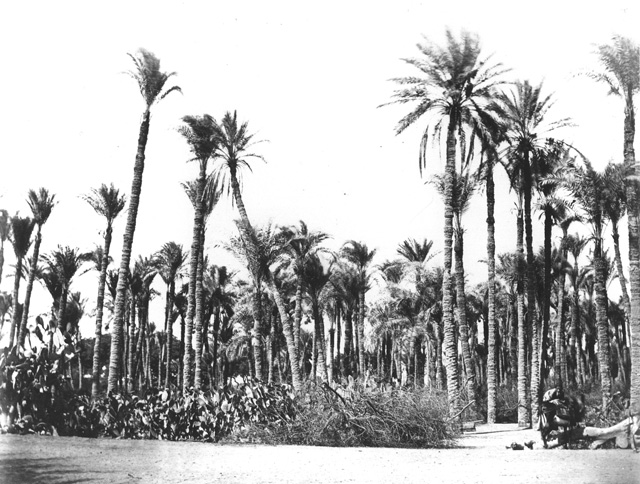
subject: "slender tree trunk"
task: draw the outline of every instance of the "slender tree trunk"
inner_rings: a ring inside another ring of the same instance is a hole
[[[102,337],[102,330],[104,306],[104,301],[107,271],[109,263],[109,256],[112,237],[112,228],[110,223],[108,223],[104,239],[103,258],[101,262],[101,269],[99,278],[96,308],[96,313],[95,334],[92,373],[92,399],[96,400],[99,394],[100,378],[100,345]]]
[[[443,347],[447,377],[447,385],[449,413],[452,417],[458,414],[459,404],[458,357],[457,351],[455,322],[452,317],[453,307],[452,282],[452,250],[453,228],[453,187],[455,175],[455,167],[456,145],[455,133],[456,125],[454,116],[450,116],[447,134],[446,147],[445,187],[444,200],[444,261],[443,284],[443,312],[444,342]]]
[[[169,284],[166,297],[167,297],[166,306],[166,333],[167,337],[166,348],[166,360],[165,379],[164,383],[165,389],[169,389],[171,382],[172,345],[173,333],[172,310],[175,291],[175,280],[172,279]]]
[[[12,299],[13,303],[12,325],[11,323],[9,348],[13,348],[15,338],[20,322],[20,312],[17,308],[19,307],[19,290],[21,278],[22,266],[22,258],[18,257],[15,266],[15,271],[13,292]]]
[[[252,308],[254,324],[251,334],[251,342],[253,350],[254,364],[256,371],[256,378],[262,380],[264,375],[263,366],[263,343],[262,339],[263,329],[263,318],[262,301],[261,282],[258,278],[254,283],[255,288],[255,292],[253,297]]]
[[[326,362],[326,348],[324,332],[324,323],[321,311],[320,311],[318,302],[316,297],[312,303],[312,307],[315,323],[315,329],[318,346],[318,364],[320,368],[320,375],[324,383],[325,382],[329,381]]]
[[[495,308],[495,224],[494,212],[495,202],[493,171],[493,159],[488,159],[487,164],[486,184],[487,198],[487,258],[488,280],[488,326],[489,332],[487,340],[488,341],[487,354],[487,423],[495,423],[496,419],[496,401],[497,397],[496,370],[496,346],[497,330]]]
[[[455,245],[454,250],[456,274],[455,278],[456,288],[457,313],[462,354],[465,367],[467,393],[469,401],[475,399],[476,381],[475,367],[472,359],[469,341],[469,329],[466,316],[466,298],[464,278],[463,251],[463,228],[458,226],[454,233],[455,239]]]
[[[111,326],[111,345],[108,384],[108,392],[118,391],[118,382],[121,372],[120,362],[122,340],[121,339],[126,300],[127,282],[138,209],[141,193],[145,156],[145,150],[148,138],[150,122],[150,112],[148,106],[144,113],[139,131],[138,146],[137,150],[126,224],[123,240],[123,244],[117,289],[113,322]]]
[[[297,350],[296,352],[292,323],[290,318],[287,312],[285,304],[281,294],[273,281],[270,281],[269,286],[276,303],[279,312],[288,349],[292,376],[292,384],[295,392],[298,393],[302,391],[302,377],[299,364]]]
[[[366,376],[365,351],[364,344],[364,329],[365,307],[365,294],[366,290],[364,287],[364,273],[362,276],[362,282],[363,286],[360,291],[359,298],[359,307],[357,331],[358,341],[358,352],[359,372],[359,376],[364,379]]]
[[[213,337],[212,362],[213,367],[212,370],[213,379],[211,383],[213,388],[217,388],[218,382],[218,367],[217,363],[218,355],[218,346],[220,326],[220,307],[219,305],[215,307],[214,314]]]
[[[521,427],[527,427],[530,423],[528,412],[529,407],[528,402],[527,379],[526,364],[526,335],[524,281],[524,258],[523,235],[524,237],[523,213],[519,208],[517,222],[517,263],[518,267],[517,296],[518,330],[517,329],[518,345],[518,378],[517,382],[518,404],[518,425]]]
[[[555,370],[556,378],[558,382],[557,387],[563,389],[564,385],[568,383],[567,378],[567,364],[565,352],[565,327],[564,306],[565,290],[566,274],[562,272],[558,283],[557,310],[556,321],[557,319],[555,349]],[[566,254],[562,257],[566,260]]]
[[[31,262],[29,274],[29,278],[27,284],[24,302],[23,306],[21,322],[18,334],[18,344],[23,346],[27,330],[27,321],[29,313],[30,303],[36,272],[37,265],[39,257],[39,252],[42,239],[41,230],[41,226],[38,225]]]
[[[302,308],[303,286],[303,280],[302,276],[299,272],[296,276],[296,292],[295,299],[294,322],[294,337],[296,345],[298,352],[300,352],[301,346],[301,340],[300,336],[302,316]]]
[[[596,248],[594,252],[595,278],[595,285],[596,319],[598,338],[598,364],[599,368],[601,385],[603,408],[606,408],[609,402],[611,394],[610,353],[610,348],[608,330],[609,328],[607,316],[607,298],[605,285],[606,271],[605,262],[602,257],[601,241],[596,239]]]
[[[344,348],[343,352],[344,358],[344,376],[348,376],[351,375],[351,351],[353,334],[352,315],[352,311],[348,310],[345,316],[345,329]]]
[[[137,338],[140,332],[140,324],[141,322],[139,313],[139,309],[136,305],[135,297],[132,293],[131,308],[131,315],[129,329],[129,345],[127,369],[127,392],[131,393],[134,389],[134,373],[135,353]],[[136,310],[138,310],[138,325],[135,324],[136,318]]]
[[[546,367],[546,360],[548,341],[550,317],[551,283],[551,246],[552,224],[552,215],[550,209],[545,207],[544,232],[544,270],[543,285],[543,318],[542,329],[540,337],[540,357],[538,374],[542,384],[549,370]]]
[[[204,213],[203,212],[203,193],[206,180],[206,162],[200,161],[200,166],[199,175],[197,180],[196,199],[193,204],[194,206],[194,218],[190,259],[188,291],[188,302],[185,332],[185,348],[183,370],[183,392],[186,392],[193,384],[191,368],[193,364],[192,355],[192,341],[195,325],[196,360],[201,356],[198,352],[198,343],[201,351],[201,333],[197,330],[201,328],[202,308],[201,304],[198,300],[197,293],[198,266],[200,255],[201,232],[203,228]],[[198,305],[200,305],[200,313],[197,315]],[[196,320],[198,315],[200,316],[200,321]],[[196,361],[198,368],[200,364]]]
[[[203,346],[206,342],[207,321],[205,321],[205,307],[203,283],[204,275],[204,244],[205,240],[204,213],[204,209],[202,209],[202,221],[199,236],[200,240],[199,244],[198,261],[196,281],[196,295],[195,300],[196,304],[195,311],[195,368],[194,385],[196,389],[202,388],[203,358]],[[205,180],[202,188],[204,197],[204,186]]]

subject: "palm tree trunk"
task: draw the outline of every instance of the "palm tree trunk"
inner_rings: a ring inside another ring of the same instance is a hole
[[[329,381],[326,362],[326,348],[324,332],[324,323],[321,311],[320,312],[318,301],[316,299],[312,302],[315,325],[316,338],[318,345],[318,365],[320,368],[320,375],[324,382]]]
[[[269,281],[269,286],[276,303],[282,324],[288,351],[292,376],[292,385],[296,393],[302,392],[302,376],[300,372],[300,367],[298,359],[298,355],[295,346],[292,323],[287,311],[284,301],[280,292],[273,281]]]
[[[9,348],[13,348],[14,340],[20,321],[20,311],[18,310],[19,304],[19,298],[18,300],[22,268],[22,258],[18,258],[15,265],[15,271],[13,293],[12,299],[13,303],[13,309],[12,322],[10,332],[10,337]]]
[[[166,311],[166,335],[167,340],[166,345],[166,354],[165,377],[164,383],[165,389],[169,389],[171,381],[172,344],[173,334],[173,324],[171,315],[172,311],[175,289],[175,280],[171,280],[169,286],[166,297],[167,298],[165,311]]]
[[[142,184],[145,156],[145,150],[148,138],[150,122],[150,111],[148,106],[143,115],[140,127],[134,170],[125,231],[123,239],[123,246],[118,280],[113,322],[111,326],[111,345],[108,384],[108,392],[117,391],[118,383],[121,372],[121,339],[125,308],[127,283],[130,261]]]
[[[140,318],[139,309],[136,304],[135,298],[132,294],[131,303],[131,313],[129,329],[129,343],[127,369],[127,382],[126,389],[130,394],[134,389],[134,374],[135,352],[137,339],[137,335],[139,335],[141,322]],[[137,327],[136,324],[136,311],[138,320]]]
[[[544,232],[544,262],[543,295],[543,318],[542,329],[540,337],[540,357],[538,375],[543,383],[548,371],[545,367],[548,342],[550,316],[551,282],[551,246],[552,224],[552,215],[550,209],[545,207]]]
[[[601,241],[596,239],[596,247],[594,251],[595,279],[595,284],[596,320],[598,336],[598,364],[599,368],[601,385],[603,408],[606,408],[611,395],[610,352],[610,348],[608,331],[609,327],[607,316],[607,299],[605,283],[606,273],[605,262],[602,257]]]
[[[220,326],[220,306],[218,305],[215,309],[214,315],[213,334],[212,364],[212,375],[213,377],[210,386],[213,388],[217,388],[218,380],[218,367],[217,363],[218,355],[218,341]]]
[[[628,178],[626,182],[629,249],[629,271],[631,302],[631,313],[629,318],[631,363],[630,404],[631,410],[636,414],[640,412],[640,219],[638,211],[638,182]],[[624,124],[624,163],[628,172],[634,172],[636,177],[640,177],[640,166],[637,165],[634,148],[635,128],[635,115],[633,98],[629,96],[626,100]]]
[[[518,378],[517,382],[518,404],[518,426],[525,427],[530,424],[528,413],[528,394],[527,390],[526,353],[526,335],[524,281],[523,267],[524,263],[524,254],[523,239],[524,235],[523,212],[519,208],[517,222],[517,254],[518,260],[517,303],[518,329],[517,327],[518,347]]]
[[[364,329],[365,307],[365,293],[366,289],[364,287],[365,282],[362,281],[363,286],[360,291],[359,298],[359,310],[357,330],[358,342],[359,375],[362,379],[366,377],[365,355],[364,340]]]
[[[344,348],[343,352],[344,358],[344,376],[348,376],[351,375],[351,358],[352,360],[351,352],[353,335],[352,312],[351,310],[348,310],[345,316],[345,329]]]
[[[27,319],[28,319],[30,303],[39,255],[39,251],[42,239],[41,231],[41,227],[39,224],[38,229],[36,234],[34,246],[27,285],[23,307],[21,322],[18,334],[18,344],[20,345],[24,344],[27,328]]]
[[[105,234],[104,248],[103,253],[103,258],[101,262],[101,270],[99,278],[96,308],[96,316],[95,331],[94,348],[92,370],[92,400],[97,399],[99,392],[100,378],[100,345],[102,337],[102,331],[106,278],[109,261],[109,255],[112,236],[112,229],[111,224],[108,224]]]
[[[612,236],[614,243],[614,249],[616,269],[621,288],[621,295],[626,317],[623,323],[622,333],[623,349],[623,361],[626,362],[630,361],[629,349],[630,343],[630,329],[631,305],[626,280],[624,274],[619,244],[619,237],[618,226],[616,223],[612,223]]]
[[[444,202],[444,262],[443,285],[443,312],[444,342],[443,347],[446,370],[449,412],[450,416],[458,415],[459,403],[458,358],[457,351],[455,322],[452,317],[453,307],[452,282],[452,250],[453,228],[453,186],[455,175],[455,167],[456,145],[455,133],[456,125],[454,116],[450,114],[446,144],[446,156]]]
[[[530,396],[531,406],[530,410],[532,427],[535,428],[538,418],[538,407],[541,394],[539,364],[540,357],[537,308],[536,307],[536,276],[534,263],[533,242],[531,196],[531,186],[529,185],[524,191],[525,238],[526,242],[527,270],[527,325],[531,330],[531,361]]]
[[[203,214],[203,218],[199,235],[200,241],[199,241],[198,264],[197,268],[195,302],[196,303],[195,312],[195,370],[194,385],[197,390],[202,387],[203,348],[204,340],[203,335],[206,335],[206,323],[204,319],[205,306],[203,285],[204,273],[204,245],[205,239],[204,216],[204,210],[202,210]],[[204,191],[204,181],[203,183],[203,193]]]
[[[487,163],[486,183],[487,203],[487,258],[488,280],[488,333],[487,362],[487,423],[495,423],[496,419],[496,401],[497,397],[496,370],[496,342],[497,332],[495,308],[495,220],[494,216],[495,200],[493,172],[493,158],[488,158]]]
[[[303,280],[302,276],[299,272],[296,276],[296,292],[295,299],[294,322],[294,338],[296,343],[296,347],[300,352],[301,344],[300,333],[300,329],[302,317],[302,308],[303,286]]]
[[[252,308],[254,323],[253,329],[251,335],[251,342],[253,350],[255,373],[255,375],[258,380],[262,380],[264,376],[263,361],[263,343],[262,339],[263,327],[263,315],[262,304],[261,281],[257,279],[254,283],[255,287],[255,292],[253,297]]]
[[[476,381],[475,367],[472,359],[469,342],[469,329],[466,316],[466,297],[464,279],[463,250],[463,231],[461,227],[457,227],[455,233],[455,245],[454,250],[456,274],[455,278],[457,295],[456,299],[457,303],[457,312],[462,354],[465,367],[467,392],[469,401],[475,399]]]
[[[567,364],[565,352],[565,326],[564,307],[565,289],[566,275],[563,270],[558,283],[557,308],[556,322],[557,321],[556,331],[555,352],[555,374],[558,382],[557,387],[561,389],[568,383],[567,378]],[[566,259],[566,254],[562,257]]]

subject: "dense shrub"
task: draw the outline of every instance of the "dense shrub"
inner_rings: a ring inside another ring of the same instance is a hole
[[[423,448],[452,446],[457,426],[447,422],[448,410],[446,397],[429,393],[423,390],[408,390],[398,389],[384,390],[364,387],[353,383],[348,388],[342,387],[332,388],[327,385],[308,388],[303,397],[296,401],[296,418],[276,425],[253,425],[244,431],[230,436],[236,439],[272,444],[285,444],[333,446],[400,447]]]

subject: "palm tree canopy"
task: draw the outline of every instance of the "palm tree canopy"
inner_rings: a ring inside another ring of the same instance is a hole
[[[11,218],[11,225],[10,240],[14,249],[14,252],[17,258],[23,258],[28,252],[31,242],[31,237],[34,226],[34,223],[32,219],[28,217],[21,217],[17,215]]]
[[[121,194],[117,188],[112,184],[109,186],[103,184],[98,188],[91,189],[91,193],[82,197],[97,213],[105,218],[110,227],[113,222],[125,207],[125,195]]]
[[[10,228],[11,228],[9,215],[7,211],[8,210],[0,209],[0,243],[4,243],[9,236]]]
[[[33,190],[29,190],[28,195],[27,202],[32,212],[34,223],[40,226],[44,225],[48,219],[55,204],[55,195],[49,193],[47,189],[41,187],[38,191]]]
[[[134,63],[135,69],[128,72],[131,77],[137,81],[142,96],[148,109],[156,102],[162,100],[170,93],[174,91],[181,92],[181,88],[177,86],[166,88],[167,81],[177,73],[173,72],[168,73],[160,70],[160,60],[152,53],[141,47],[135,54],[128,54]]]
[[[265,161],[261,155],[249,151],[251,147],[258,142],[252,140],[255,135],[248,133],[248,121],[238,125],[237,112],[232,113],[226,112],[221,122],[215,126],[217,145],[215,156],[223,162],[217,167],[217,173],[222,186],[226,189],[227,193],[231,193],[231,186],[230,181],[227,177],[227,172],[239,175],[240,168],[245,167],[251,170],[248,159],[255,158]]]
[[[286,252],[292,260],[294,267],[296,273],[304,269],[304,265],[308,259],[318,252],[324,250],[320,245],[323,241],[329,238],[328,234],[320,231],[309,231],[307,224],[300,219],[298,227],[294,226],[288,227],[282,229],[282,236],[287,240],[285,248]]]
[[[634,94],[640,91],[640,47],[630,39],[616,35],[613,38],[611,44],[598,45],[597,50],[597,54],[605,70],[605,73],[589,73],[588,76],[597,81],[605,83],[609,88],[609,94],[620,96],[624,98],[627,103],[630,103]]]
[[[433,241],[426,239],[426,238],[419,242],[415,239],[409,238],[400,243],[397,249],[397,253],[408,261],[411,262],[417,262],[421,263],[425,262],[433,256],[432,249],[433,245]]]
[[[455,126],[460,135],[461,151],[461,159],[465,164],[464,141],[466,136],[463,130],[465,126],[471,129],[469,153],[473,151],[473,140],[477,138],[486,143],[498,133],[500,105],[492,101],[497,87],[501,82],[498,78],[508,71],[501,64],[489,65],[490,57],[481,59],[481,48],[478,36],[462,30],[459,41],[448,28],[446,34],[446,43],[444,47],[437,46],[425,39],[424,43],[416,45],[423,57],[402,59],[407,63],[419,69],[423,75],[391,79],[403,87],[393,92],[391,104],[417,103],[412,111],[400,120],[396,128],[396,134],[400,133],[425,115],[432,114],[435,118],[435,124],[430,123],[424,131],[420,152],[419,166],[421,171],[425,165],[428,141],[431,132],[437,140],[441,132],[443,120],[448,119],[451,126]]]
[[[49,272],[54,273],[57,278],[64,287],[68,287],[73,279],[78,273],[82,267],[86,262],[90,261],[92,257],[92,253],[82,253],[76,248],[72,248],[68,246],[63,247],[59,245],[56,250],[49,254],[44,256],[45,261]]]
[[[156,269],[165,283],[166,284],[170,284],[176,277],[180,269],[186,261],[187,257],[187,253],[183,249],[182,245],[172,241],[164,244],[160,250],[154,255]]]
[[[212,157],[218,147],[216,133],[217,133],[215,120],[210,114],[205,114],[201,116],[185,116],[181,119],[184,125],[178,128],[178,132],[185,138],[194,157],[190,161],[195,161],[206,162]]]

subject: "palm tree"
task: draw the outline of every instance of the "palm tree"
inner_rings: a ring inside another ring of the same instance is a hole
[[[12,297],[14,307],[13,308],[12,321],[9,347],[12,347],[18,331],[21,320],[21,312],[19,302],[19,290],[22,273],[22,265],[31,244],[31,237],[34,226],[33,220],[28,217],[21,218],[17,215],[11,218],[11,227],[10,240],[13,247],[16,260],[14,278],[14,285]]]
[[[36,273],[35,269],[38,263],[40,246],[42,239],[42,227],[47,221],[55,204],[55,195],[50,195],[47,189],[41,187],[37,192],[29,189],[27,201],[33,215],[33,222],[37,228],[33,250],[31,263],[22,312],[22,319],[19,330],[18,337],[18,344],[23,344],[26,334],[27,322],[33,285]]]
[[[114,319],[111,329],[111,346],[109,367],[108,392],[116,391],[121,371],[122,329],[124,320],[126,297],[126,283],[128,275],[137,216],[140,199],[145,158],[145,152],[149,131],[152,106],[163,99],[173,91],[181,91],[178,86],[167,87],[167,82],[175,73],[167,73],[160,70],[160,61],[154,54],[141,48],[135,55],[129,54],[136,68],[128,73],[137,81],[145,105],[140,128],[130,197],[120,265]]]
[[[2,278],[4,263],[4,243],[9,237],[11,225],[9,216],[7,211],[3,209],[0,209],[0,283],[2,282]]]
[[[104,234],[104,243],[102,250],[96,307],[96,314],[94,348],[92,370],[92,398],[96,399],[99,393],[100,359],[100,345],[102,338],[103,315],[105,291],[108,266],[110,262],[110,248],[112,240],[113,224],[115,220],[125,207],[125,198],[113,184],[109,186],[102,184],[99,188],[91,190],[90,194],[83,196],[84,200],[93,208],[96,213],[106,219],[106,228]]]
[[[57,328],[62,328],[61,331],[66,331],[66,321],[64,318],[69,294],[69,290],[73,279],[78,274],[84,263],[91,259],[91,254],[87,253],[82,253],[76,248],[72,248],[68,246],[63,247],[59,245],[56,250],[45,256],[46,270],[49,274],[50,279],[57,282],[60,287],[59,291],[60,295],[58,306],[58,312],[54,321],[53,331]],[[49,343],[49,350],[51,351],[53,343],[53,332]]]
[[[609,364],[610,359],[609,350],[609,325],[607,315],[607,296],[606,292],[607,272],[607,264],[603,248],[603,233],[605,221],[603,193],[607,190],[603,174],[595,171],[589,161],[584,159],[584,168],[580,166],[573,166],[571,171],[567,173],[566,185],[568,189],[580,205],[586,220],[590,223],[592,231],[591,236],[594,243],[593,256],[594,280],[594,286],[596,301],[596,319],[598,338],[598,360],[601,384],[603,408],[608,405],[611,394],[611,376]]]
[[[396,129],[398,134],[425,115],[436,115],[436,123],[427,125],[420,146],[419,167],[421,172],[425,165],[427,150],[432,138],[439,139],[439,135],[446,121],[446,151],[444,209],[444,267],[443,290],[443,317],[449,405],[451,414],[457,414],[459,402],[459,391],[455,324],[452,318],[453,300],[451,281],[453,224],[453,189],[456,170],[456,156],[459,151],[461,162],[466,162],[466,151],[473,153],[473,142],[477,137],[482,141],[498,122],[496,117],[497,105],[491,101],[498,83],[498,77],[505,72],[500,65],[490,66],[487,59],[481,59],[480,43],[477,36],[463,31],[460,40],[456,39],[451,31],[446,30],[446,47],[436,46],[428,42],[417,45],[424,58],[404,60],[419,69],[424,77],[406,77],[393,80],[404,87],[394,92],[394,103],[417,103],[416,107],[400,121]],[[471,129],[470,136],[465,132],[465,128]]]
[[[227,193],[231,193],[241,218],[238,226],[242,240],[243,248],[249,259],[259,260],[259,245],[242,199],[240,179],[240,168],[250,168],[249,159],[254,158],[264,160],[262,156],[248,151],[254,143],[253,135],[248,133],[248,126],[246,122],[238,126],[237,113],[226,112],[217,129],[218,148],[216,155],[222,162],[218,167],[216,173],[221,183],[221,187],[225,189]],[[274,298],[279,311],[287,344],[292,375],[292,383],[296,393],[302,389],[302,379],[293,330],[293,326],[285,305],[283,297],[270,271],[268,271],[265,280]]]
[[[169,242],[164,244],[160,250],[155,255],[155,266],[163,281],[167,287],[165,299],[165,320],[164,324],[166,333],[166,372],[164,385],[167,390],[170,386],[170,374],[173,327],[171,316],[175,294],[175,284],[177,275],[187,258],[187,254],[183,250],[182,245],[173,242]]]
[[[531,346],[532,350],[530,387],[531,399],[531,421],[534,426],[537,421],[539,400],[542,398],[539,374],[539,340],[538,321],[535,297],[535,276],[532,221],[532,201],[533,189],[538,179],[542,165],[548,156],[550,144],[544,134],[555,129],[569,125],[569,121],[565,119],[549,122],[545,117],[553,104],[552,95],[542,96],[542,83],[534,87],[527,81],[516,81],[513,91],[500,94],[500,100],[504,108],[504,113],[507,124],[505,157],[508,163],[507,170],[512,181],[512,186],[517,186],[524,205],[524,221],[526,248],[527,276],[527,326],[532,330]]]
[[[370,250],[365,243],[350,240],[343,245],[341,249],[341,256],[354,265],[358,274],[359,286],[358,313],[357,328],[360,376],[364,377],[366,373],[364,347],[364,329],[365,307],[365,295],[369,288],[368,280],[369,276],[367,272],[368,267],[376,253],[376,249]]]
[[[303,272],[307,261],[321,249],[318,245],[329,237],[326,233],[318,231],[309,231],[305,222],[301,220],[298,227],[295,226],[285,229],[285,236],[289,239],[286,246],[285,253],[290,258],[296,278],[296,303],[294,315],[294,336],[296,343],[296,348],[300,349],[300,327],[302,316]]]
[[[191,347],[191,341],[195,323],[196,352],[195,387],[199,388],[201,384],[202,321],[203,317],[202,294],[202,271],[197,270],[201,252],[201,244],[204,231],[204,194],[207,181],[207,171],[208,163],[218,148],[216,136],[216,122],[212,116],[206,114],[202,116],[186,116],[182,118],[184,124],[178,130],[188,143],[193,158],[188,161],[196,161],[199,167],[199,171],[195,186],[195,195],[193,200],[194,210],[194,219],[192,243],[190,255],[189,278],[189,294],[185,334],[187,348]],[[186,350],[185,355],[183,385],[185,390],[191,386],[191,352]]]
[[[640,47],[630,39],[619,36],[614,36],[611,44],[598,46],[597,56],[605,72],[591,74],[592,78],[607,85],[609,93],[623,98],[624,106],[623,148],[625,172],[629,174],[634,173],[636,178],[640,175],[640,167],[636,162],[634,147],[635,131],[635,108],[633,98],[640,90]],[[640,336],[640,300],[640,215],[638,211],[638,185],[636,180],[627,177],[626,187],[628,210],[628,224],[631,304],[630,324],[631,334],[631,359],[632,365],[630,399],[631,406],[635,413],[640,412]]]

